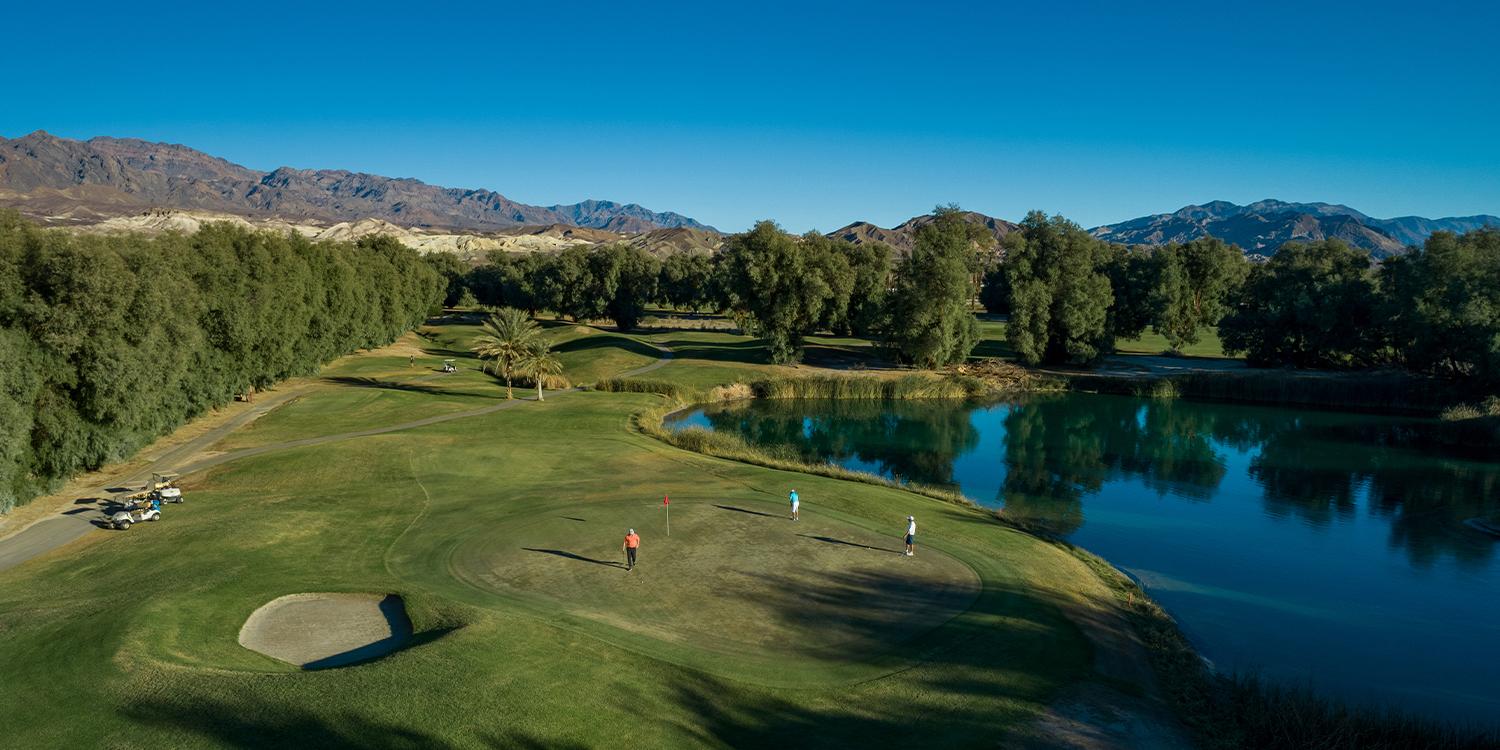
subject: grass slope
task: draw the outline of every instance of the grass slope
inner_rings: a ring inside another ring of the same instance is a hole
[[[8,717],[4,742],[19,747],[134,746],[603,746],[627,736],[641,747],[855,744],[991,745],[1063,690],[1091,676],[1090,642],[1066,615],[1104,607],[1110,594],[1081,562],[1052,546],[997,524],[980,512],[890,488],[757,467],[681,451],[629,430],[630,416],[660,402],[651,394],[581,392],[417,429],[262,454],[189,478],[187,505],[170,507],[165,521],[67,548],[0,574],[0,711]],[[398,593],[406,598],[419,645],[381,660],[343,669],[307,673],[238,646],[237,630],[252,610],[279,596],[303,591]],[[330,383],[263,419],[250,434],[264,444],[493,402],[500,388],[467,366],[435,389],[412,388],[405,352],[350,357],[324,373]],[[669,332],[641,337],[676,348],[679,358],[651,375],[700,388],[733,373],[770,373],[734,336],[708,332]],[[576,382],[651,360],[638,341],[588,329],[554,327]],[[455,323],[431,328],[421,346],[456,357],[473,326]],[[641,567],[630,574],[614,565],[626,525],[644,535]],[[908,513],[922,522],[919,557],[894,555]],[[794,524],[780,515],[791,486],[803,497],[803,520]],[[662,493],[672,495],[672,537],[666,538]],[[371,378],[366,388],[344,384],[343,377]]]

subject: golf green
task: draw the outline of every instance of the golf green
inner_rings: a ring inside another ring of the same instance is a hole
[[[742,655],[791,654],[806,658],[863,661],[885,655],[966,610],[982,588],[973,569],[936,549],[905,558],[901,539],[890,533],[881,535],[807,511],[794,523],[773,504],[688,497],[671,504],[672,537],[665,534],[667,509],[659,502],[621,499],[564,507],[466,538],[448,558],[454,576],[489,593],[546,596],[564,611],[682,647]],[[627,573],[620,545],[628,525],[644,536],[637,567]]]

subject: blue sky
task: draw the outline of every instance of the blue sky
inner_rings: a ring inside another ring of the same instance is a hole
[[[602,197],[677,211],[730,231],[770,217],[792,230],[830,230],[859,218],[889,226],[945,202],[1012,219],[1036,207],[1092,226],[1214,199],[1342,202],[1376,216],[1500,214],[1500,65],[1492,51],[1500,11],[1494,3],[886,3],[816,3],[364,3],[341,8],[263,2],[210,9],[156,4],[17,4],[7,11],[0,61],[10,73],[0,107],[0,134],[12,138],[37,129],[75,138],[106,134],[182,143],[251,167],[341,168],[498,191],[516,200],[547,205]]]

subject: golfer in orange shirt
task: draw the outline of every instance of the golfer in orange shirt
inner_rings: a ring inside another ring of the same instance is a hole
[[[624,539],[622,547],[626,554],[627,560],[627,571],[633,570],[637,556],[637,551],[640,545],[640,538],[632,527],[628,532]]]

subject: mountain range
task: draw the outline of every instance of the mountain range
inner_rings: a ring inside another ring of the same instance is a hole
[[[1269,199],[1241,206],[1227,201],[1214,201],[1201,205],[1189,205],[1173,213],[1148,216],[1090,229],[1096,237],[1119,243],[1153,245],[1180,242],[1211,235],[1238,246],[1251,253],[1269,254],[1286,242],[1338,239],[1381,258],[1404,252],[1407,247],[1420,244],[1435,231],[1464,232],[1488,226],[1500,227],[1500,217],[1485,215],[1431,219],[1413,216],[1377,219],[1344,205],[1321,203],[1293,203]]]
[[[366,232],[399,236],[403,242],[431,251],[544,250],[567,244],[627,241],[655,252],[714,250],[724,239],[717,230],[680,214],[602,200],[544,207],[519,203],[491,190],[448,188],[413,180],[339,170],[279,168],[263,173],[184,146],[102,136],[82,141],[57,137],[40,130],[16,139],[0,138],[0,202],[46,224],[79,227],[87,231],[156,231],[194,226],[208,220],[239,220],[255,226],[279,226],[314,237]],[[1342,204],[1298,203],[1269,199],[1241,205],[1221,200],[1090,229],[1095,237],[1128,245],[1160,245],[1212,235],[1243,248],[1247,253],[1267,255],[1286,242],[1339,239],[1378,258],[1399,254],[1439,230],[1462,232],[1500,224],[1500,217],[1485,215],[1433,219],[1411,216],[1379,220]],[[853,242],[885,242],[901,254],[910,253],[917,231],[933,219],[924,214],[888,229],[860,220],[827,235]],[[969,211],[964,216],[998,241],[1017,228],[1013,222]]]
[[[98,137],[83,141],[62,138],[40,131],[15,139],[0,138],[0,201],[38,217],[56,223],[89,223],[129,211],[162,208],[218,212],[253,218],[272,218],[293,222],[331,223],[378,219],[405,227],[484,232],[526,225],[561,224],[625,234],[668,228],[715,230],[681,214],[652,211],[638,205],[596,200],[564,205],[536,206],[516,202],[490,190],[439,187],[410,178],[393,178],[341,170],[278,168],[269,172],[254,170],[184,146],[124,138]]]

